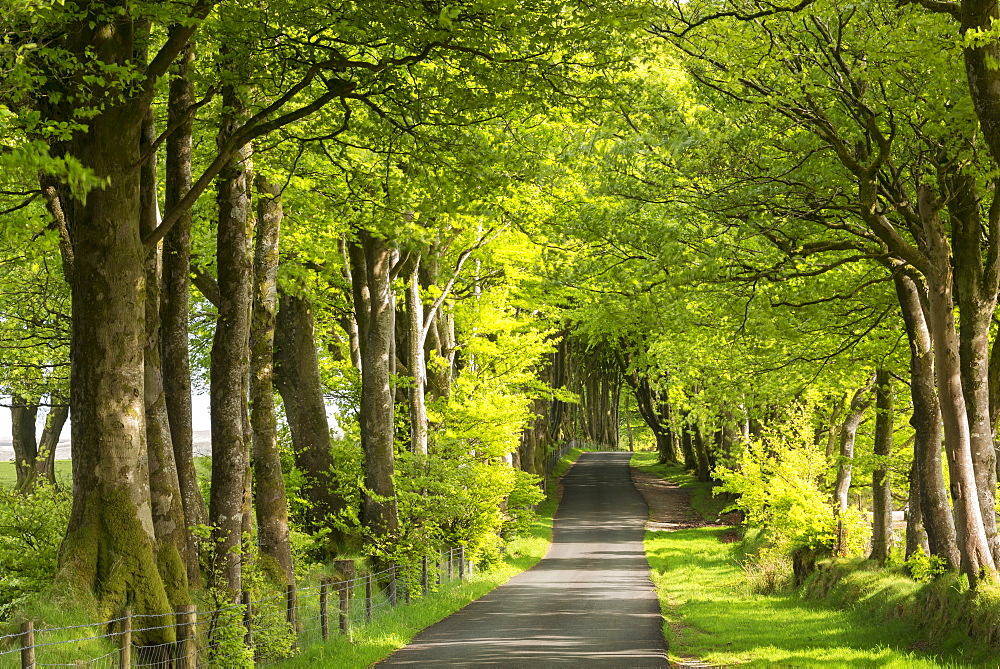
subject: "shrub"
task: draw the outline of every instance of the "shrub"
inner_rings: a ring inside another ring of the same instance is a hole
[[[749,525],[767,529],[773,541],[790,552],[802,548],[813,551],[831,548],[836,540],[837,524],[829,497],[819,486],[827,465],[824,454],[813,445],[812,429],[806,411],[801,408],[791,414],[787,421],[764,430],[759,438],[750,441],[731,467],[719,466],[713,474],[723,483],[716,491],[737,494],[736,501],[724,511],[739,510],[743,512]]]
[[[0,620],[7,619],[15,609],[51,583],[56,573],[59,547],[67,526],[71,507],[70,494],[41,481],[30,495],[22,495],[8,489],[0,488],[0,564],[4,565],[0,573]]]

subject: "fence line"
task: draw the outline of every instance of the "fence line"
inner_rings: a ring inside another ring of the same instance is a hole
[[[284,593],[251,600],[248,592],[241,593],[241,603],[207,611],[197,611],[193,604],[171,613],[134,616],[128,613],[103,623],[52,628],[35,628],[31,621],[22,624],[20,633],[0,636],[0,668],[36,669],[54,667],[187,669],[241,665],[252,661],[257,666],[274,664],[294,654],[295,650],[322,641],[336,634],[349,635],[390,611],[394,606],[449,582],[467,580],[473,568],[462,547],[440,551],[436,560],[425,557],[417,569],[417,580],[404,578],[404,569],[396,565],[375,573],[356,574],[354,560],[337,561],[338,580],[324,579],[320,584],[301,587],[288,586]],[[158,645],[143,645],[135,642],[146,633],[175,628],[177,641]],[[172,624],[159,624],[172,617]],[[73,630],[86,630],[82,636]]]

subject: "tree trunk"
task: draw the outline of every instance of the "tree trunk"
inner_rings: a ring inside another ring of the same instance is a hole
[[[931,554],[928,538],[923,523],[919,468],[919,462],[914,458],[909,473],[909,490],[908,509],[906,517],[905,557],[908,558],[919,550],[926,555]]]
[[[54,467],[55,453],[61,432],[68,417],[69,409],[68,405],[54,405],[50,408],[41,437],[36,442],[36,425],[39,403],[14,395],[12,399],[11,413],[12,419],[12,443],[15,456],[16,481],[15,490],[21,494],[29,494],[40,479],[52,485],[56,484]]]
[[[407,293],[407,305],[409,328],[409,360],[410,372],[413,379],[413,386],[410,391],[411,448],[415,454],[426,456],[428,452],[428,430],[425,397],[425,390],[427,379],[424,345],[424,308],[421,300],[419,275],[420,269],[420,256],[414,262]]]
[[[910,384],[913,409],[910,422],[914,430],[914,457],[920,493],[920,511],[927,536],[930,554],[943,558],[950,569],[958,569],[960,564],[955,525],[944,480],[942,457],[942,419],[936,388],[931,337],[924,311],[918,285],[908,276],[897,270],[893,272],[894,283],[911,351],[910,364]]]
[[[685,470],[689,471],[696,472],[698,468],[698,460],[695,451],[691,430],[686,422],[687,415],[682,415],[681,432],[681,447],[683,455],[684,465]]]
[[[950,177],[952,196],[948,203],[951,222],[955,291],[960,317],[959,348],[962,387],[970,432],[970,444],[980,506],[988,544],[992,551],[994,563],[1000,564],[1000,543],[997,536],[995,498],[997,480],[994,435],[990,417],[989,370],[989,335],[997,297],[996,281],[991,277],[1000,258],[986,258],[985,268],[981,240],[986,236],[980,217],[980,199],[973,179],[963,173]]]
[[[626,381],[634,391],[639,412],[644,421],[654,434],[657,446],[659,464],[678,463],[679,457],[676,441],[671,424],[670,407],[658,391],[653,390],[647,377],[639,377],[635,372],[625,375]]]
[[[37,477],[44,479],[51,484],[56,485],[55,468],[56,451],[62,431],[69,416],[69,406],[65,404],[54,404],[55,398],[51,396],[50,401],[54,403],[50,407],[38,445],[38,455],[36,461],[36,467]]]
[[[634,452],[634,444],[631,423],[630,401],[631,395],[626,393],[625,400],[625,424],[627,436],[628,448],[630,452]]]
[[[145,301],[144,389],[147,451],[152,516],[157,554],[157,563],[173,608],[190,603],[186,567],[189,542],[174,456],[163,386],[160,353],[160,254],[158,246],[148,250],[145,265],[146,282]],[[158,220],[156,160],[154,155],[145,161],[140,169],[140,234],[147,235],[155,230]],[[153,113],[150,108],[144,121],[140,148],[144,154],[151,149],[155,138]]]
[[[959,359],[959,339],[955,324],[951,261],[947,238],[930,188],[922,184],[918,191],[918,204],[933,270],[927,278],[929,311],[928,322],[932,338],[946,449],[948,454],[952,496],[954,504],[956,530],[962,563],[961,568],[974,587],[983,573],[992,578],[996,569],[982,514],[973,458],[967,409],[961,383],[961,367]]]
[[[88,132],[77,134],[68,152],[109,183],[88,193],[86,203],[66,197],[62,204],[70,225],[74,262],[72,286],[71,387],[74,504],[61,552],[61,573],[72,581],[94,588],[107,610],[119,611],[128,602],[136,614],[169,612],[170,604],[156,565],[147,458],[144,408],[145,266],[146,251],[139,235],[140,194],[138,169],[140,131],[148,105],[145,100],[130,100],[107,108],[88,122]],[[122,21],[100,49],[105,61],[123,63],[132,57],[132,24]],[[145,631],[141,637],[148,643],[172,640],[172,628]],[[91,34],[82,25],[76,36]]]
[[[313,528],[330,527],[330,517],[339,514],[346,504],[338,494],[331,472],[334,464],[331,450],[330,431],[323,394],[315,336],[312,304],[305,294],[299,295],[281,292],[275,334],[275,384],[283,400],[286,417],[291,433],[295,463],[305,478],[301,494],[309,503],[305,521]],[[330,538],[335,545],[343,538],[335,532]]]
[[[852,398],[847,414],[841,427],[838,469],[834,492],[834,498],[838,515],[843,513],[848,508],[848,495],[851,483],[853,458],[856,434],[870,401],[868,395],[870,384],[857,390]]]
[[[217,265],[219,294],[218,317],[211,353],[210,383],[211,387],[212,475],[209,516],[212,533],[212,582],[227,590],[234,602],[242,587],[242,537],[244,526],[245,494],[249,455],[244,423],[246,406],[245,391],[249,368],[249,321],[252,303],[253,268],[250,247],[253,223],[249,196],[250,146],[243,146],[218,175],[218,198]],[[223,91],[223,107],[229,111],[224,114],[219,134],[220,143],[237,130],[243,119],[243,104],[233,86],[226,86]]]
[[[11,406],[12,434],[12,444],[15,456],[16,482],[16,489],[23,494],[30,492],[34,486],[37,472],[36,463],[38,456],[38,448],[36,440],[36,423],[38,407],[38,402],[14,395],[12,399]]]
[[[871,559],[883,563],[888,559],[892,543],[892,512],[888,460],[892,453],[893,437],[893,397],[890,372],[884,368],[879,368],[876,373],[876,417],[874,447],[874,454],[879,459],[872,474],[873,510],[873,527]]]
[[[863,418],[865,411],[870,403],[868,395],[870,384],[855,391],[840,432],[840,439],[839,462],[834,494],[835,504],[835,510],[838,520],[837,554],[846,556],[847,546],[846,528],[841,517],[848,507],[848,496],[851,483],[854,448],[857,430]]]
[[[164,239],[161,302],[161,327],[163,384],[171,437],[186,526],[190,527],[208,524],[207,512],[197,479],[193,456],[191,381],[188,342],[188,311],[190,295],[190,281],[191,213],[186,210]],[[187,110],[194,104],[194,88],[189,76],[194,48],[190,46],[179,59],[177,75],[170,81],[168,100],[168,126],[177,128],[166,138],[165,193],[165,210],[173,209],[192,185],[192,120],[186,117]],[[185,552],[189,583],[199,583],[201,578],[197,538],[188,532],[189,544]]]
[[[344,328],[348,335],[350,353],[352,364],[356,370],[361,371],[360,334],[358,328],[358,324],[354,313],[350,313],[344,320]],[[346,237],[342,236],[340,239],[340,250],[344,260],[342,268],[342,275],[346,279],[349,291],[353,285],[353,278],[349,258],[349,252]]]
[[[709,452],[709,445],[703,434],[701,427],[697,419],[690,428],[693,435],[693,443],[697,466],[696,472],[698,480],[704,482],[711,481],[711,468]]]
[[[258,223],[254,258],[253,307],[251,323],[250,364],[250,389],[249,393],[254,479],[254,501],[261,554],[274,561],[276,568],[267,569],[271,578],[283,585],[294,584],[294,571],[289,540],[288,509],[278,443],[274,402],[273,357],[277,302],[277,278],[280,228],[282,220],[282,207],[279,190],[259,175],[256,180],[258,194]]]
[[[365,462],[365,491],[362,504],[362,524],[377,537],[395,531],[398,521],[394,485],[394,447],[393,390],[390,383],[391,357],[393,353],[394,325],[394,298],[391,285],[391,268],[394,255],[385,240],[365,230],[358,230],[358,241],[350,246],[355,315],[359,327],[362,364],[361,439]]]
[[[844,396],[838,396],[834,402],[831,411],[827,432],[826,455],[827,460],[832,460],[837,448],[841,419],[841,415],[844,409]]]

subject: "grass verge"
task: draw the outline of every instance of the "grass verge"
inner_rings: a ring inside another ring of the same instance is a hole
[[[549,496],[536,509],[539,517],[532,525],[527,534],[509,542],[501,561],[488,570],[477,571],[466,583],[453,587],[447,587],[423,597],[415,599],[409,605],[402,605],[353,633],[351,639],[339,636],[325,643],[305,647],[298,656],[277,663],[279,667],[311,669],[317,666],[336,668],[368,667],[409,643],[420,631],[459,610],[521,572],[533,567],[546,553],[551,542],[552,530],[552,519],[558,504],[556,486],[549,486]],[[562,476],[584,450],[572,448],[558,464],[553,473],[554,477]]]
[[[869,572],[867,588],[841,575],[842,585],[815,586],[812,601],[799,592],[765,596],[752,591],[740,562],[743,545],[729,542],[734,535],[730,527],[715,526],[667,532],[646,532],[645,550],[665,620],[664,631],[672,663],[695,659],[712,665],[926,667],[949,666],[996,666],[994,651],[962,634],[962,640],[932,635],[916,616],[888,615],[882,596],[885,578],[905,579],[901,574],[883,576],[881,582]],[[692,489],[692,502],[703,515],[717,514],[707,484],[696,483],[689,474],[655,463],[655,454],[638,454],[632,464]],[[905,594],[922,587],[911,581]]]

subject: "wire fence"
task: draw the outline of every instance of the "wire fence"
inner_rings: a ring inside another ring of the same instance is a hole
[[[284,592],[253,600],[247,592],[241,593],[240,603],[208,611],[197,611],[193,604],[175,612],[155,615],[132,615],[127,611],[121,617],[98,624],[53,628],[36,628],[32,622],[23,623],[19,632],[0,636],[0,668],[38,669],[48,667],[195,669],[203,667],[267,666],[294,655],[296,650],[328,639],[337,634],[349,635],[390,612],[396,606],[443,585],[465,581],[471,574],[474,565],[466,559],[464,547],[440,551],[438,559],[424,558],[422,562],[405,567],[395,566],[374,573],[354,574],[354,560],[337,561],[338,579],[298,588],[290,586]]]

